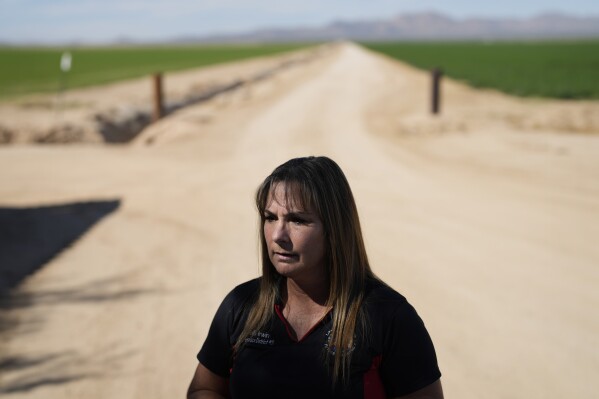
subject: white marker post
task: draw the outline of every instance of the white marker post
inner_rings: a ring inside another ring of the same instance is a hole
[[[72,57],[70,53],[71,52],[64,52],[61,57],[60,63],[61,75],[60,90],[61,92],[66,89],[67,81],[67,75],[70,70],[71,70],[72,62]]]
[[[61,57],[60,62],[60,76],[59,89],[56,98],[55,107],[57,120],[61,120],[61,113],[63,92],[67,89],[67,82],[68,73],[71,69],[72,65],[72,57],[70,52],[64,52]]]

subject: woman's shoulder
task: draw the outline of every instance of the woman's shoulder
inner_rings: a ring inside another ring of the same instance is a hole
[[[369,279],[366,284],[365,301],[366,305],[383,306],[399,306],[407,304],[407,299],[401,294],[379,279]]]
[[[236,325],[243,321],[252,305],[257,297],[259,288],[260,280],[257,278],[238,285],[229,292],[222,301],[218,309],[214,320],[232,326]]]
[[[370,332],[373,337],[378,337],[378,342],[382,348],[395,345],[400,341],[411,342],[422,342],[426,341],[423,345],[428,345],[426,342],[430,341],[429,337],[423,322],[415,308],[411,305],[405,297],[401,294],[381,281],[375,281],[371,283],[366,295],[364,305],[365,315],[371,329]]]
[[[404,323],[419,322],[420,319],[415,309],[403,295],[382,281],[373,279],[368,282],[364,302],[364,306],[367,316],[373,321],[378,320],[382,325],[386,325],[396,323]]]
[[[258,278],[255,278],[240,284],[233,288],[234,289],[230,292],[237,295],[243,295],[253,293],[257,291],[259,289],[261,277],[256,277]]]
[[[256,278],[240,284],[235,287],[229,292],[225,298],[224,302],[228,303],[232,305],[239,304],[245,304],[249,301],[253,299],[258,293],[260,284],[260,278]]]

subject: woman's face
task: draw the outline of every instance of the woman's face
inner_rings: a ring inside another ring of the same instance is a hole
[[[300,209],[292,205],[300,201],[286,201],[285,195],[286,187],[284,183],[274,185],[270,192],[264,216],[264,234],[270,259],[278,273],[286,277],[305,280],[315,278],[320,279],[325,276],[325,242],[323,225],[319,217],[311,209]],[[293,195],[293,190],[288,190],[288,196]]]

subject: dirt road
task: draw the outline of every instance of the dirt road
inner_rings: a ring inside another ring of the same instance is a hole
[[[447,398],[559,398],[592,397],[598,392],[599,352],[599,186],[599,105],[595,102],[570,103],[516,99],[490,91],[477,91],[447,80],[443,88],[444,103],[441,117],[427,115],[428,76],[351,44],[343,44],[327,56],[200,105],[189,107],[147,128],[130,146],[14,146],[0,148],[0,197],[2,207],[68,203],[86,200],[119,200],[121,206],[100,221],[82,237],[23,284],[3,314],[5,325],[0,346],[0,395],[9,398],[182,398],[196,363],[195,357],[219,302],[234,285],[258,275],[257,220],[251,199],[256,186],[275,166],[291,157],[312,154],[329,155],[344,168],[356,196],[371,261],[376,273],[410,300],[422,316],[436,345]]]

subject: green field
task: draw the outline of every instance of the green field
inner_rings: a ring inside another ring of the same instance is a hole
[[[579,41],[526,42],[494,42],[488,43],[476,42],[386,43],[362,43],[366,47],[404,61],[420,68],[429,69],[440,67],[446,75],[476,87],[494,88],[509,93],[521,96],[533,96],[569,99],[599,99],[599,39]]]
[[[124,47],[95,47],[66,49],[62,48],[0,47],[0,98],[7,98],[29,93],[46,92],[55,92],[59,89],[64,78],[69,88],[95,85],[130,78],[142,76],[160,71],[170,71],[186,69],[288,51],[309,46],[305,44],[274,44],[268,45],[203,46],[146,46]],[[72,56],[72,67],[67,76],[61,76],[60,61],[62,53],[68,50]]]
[[[364,43],[365,46],[424,69],[441,67],[445,74],[476,87],[487,87],[518,95],[563,98],[599,99],[599,40],[580,41],[526,42],[478,42]],[[123,79],[147,75],[159,71],[173,71],[288,51],[308,46],[304,44],[274,44],[270,45],[203,46],[156,46],[64,48],[34,48],[0,47],[0,99],[38,92],[56,92],[65,81],[69,88],[101,84]],[[61,54],[68,49],[73,57],[72,69],[66,76],[61,74],[59,66]]]

